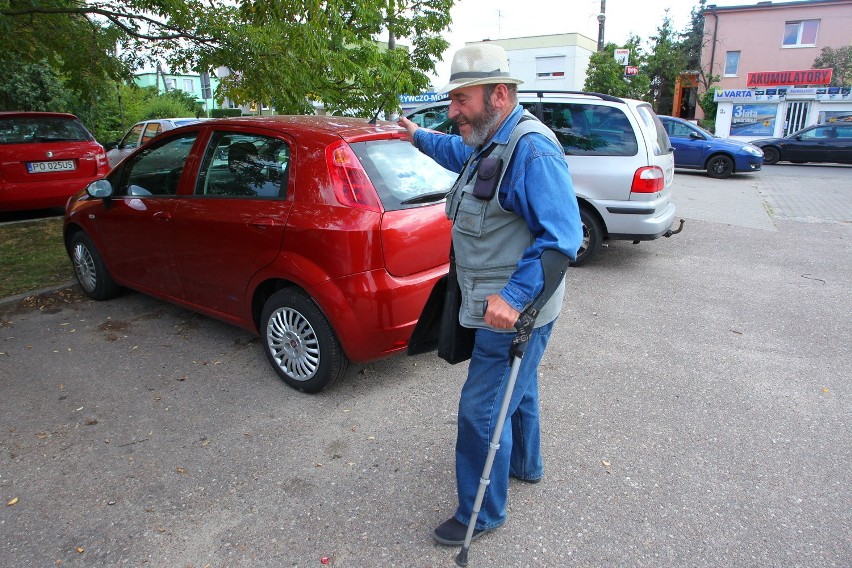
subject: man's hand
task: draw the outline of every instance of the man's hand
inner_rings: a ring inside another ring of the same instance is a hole
[[[488,325],[497,329],[512,329],[520,316],[520,312],[516,310],[510,305],[498,294],[492,294],[486,298],[487,306],[483,321]]]
[[[409,138],[413,145],[414,135],[415,131],[420,127],[407,118],[403,116],[401,116],[398,121],[398,125],[406,129],[409,135]]]

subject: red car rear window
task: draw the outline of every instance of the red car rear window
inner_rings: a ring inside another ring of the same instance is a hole
[[[443,200],[452,187],[457,175],[445,169],[423,154],[408,142],[396,139],[356,143],[349,144],[362,163],[379,196],[386,211],[398,210],[416,207]]]
[[[92,137],[79,121],[73,119],[57,117],[11,117],[9,118],[0,118],[0,144],[25,144],[51,142],[67,142],[92,141]]]

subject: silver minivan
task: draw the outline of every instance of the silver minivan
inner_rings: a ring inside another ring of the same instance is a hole
[[[519,103],[552,129],[563,146],[579,205],[584,229],[584,239],[574,265],[580,265],[592,258],[606,240],[629,240],[636,243],[674,234],[675,206],[671,199],[671,187],[674,175],[674,155],[666,130],[648,102],[595,93],[556,91],[518,91]],[[454,124],[448,117],[448,99],[420,106],[405,115],[420,126],[444,132],[453,132]]]
[[[137,148],[143,145],[162,132],[207,119],[186,117],[184,118],[167,118],[146,120],[136,123],[122,138],[119,142],[109,144],[107,148],[107,157],[110,168],[114,166]]]

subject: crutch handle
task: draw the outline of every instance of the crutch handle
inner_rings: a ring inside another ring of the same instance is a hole
[[[516,357],[522,358],[540,310],[548,301],[563,281],[571,259],[563,253],[555,249],[546,249],[540,257],[544,275],[544,285],[542,291],[530,305],[523,311],[514,325],[517,332],[510,349],[510,360]]]

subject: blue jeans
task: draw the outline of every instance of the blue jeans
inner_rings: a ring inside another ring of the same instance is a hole
[[[456,473],[459,504],[454,517],[465,525],[469,523],[484,466],[510,374],[509,348],[516,333],[501,333],[478,328],[467,379],[462,389],[459,405],[456,450]],[[543,468],[540,447],[539,402],[537,370],[553,327],[552,322],[534,330],[522,359],[501,437],[476,525],[478,529],[493,529],[505,522],[509,475],[529,480],[542,478]]]

